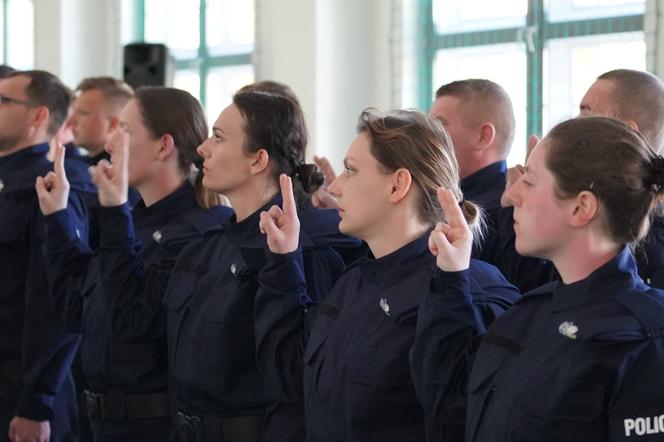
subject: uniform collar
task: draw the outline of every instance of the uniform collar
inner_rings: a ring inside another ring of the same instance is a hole
[[[34,145],[19,150],[7,156],[0,157],[0,173],[8,173],[31,166],[37,159],[46,159],[46,155],[49,149],[49,143],[42,143]]]
[[[271,206],[276,205],[281,206],[282,200],[280,193],[279,193],[274,196],[265,204],[239,223],[235,213],[231,216],[228,222],[224,227],[230,234],[230,239],[236,239],[241,241],[247,239],[261,236],[259,228],[260,215],[263,211],[267,211]]]
[[[65,151],[65,160],[76,160],[83,161],[86,159],[81,154],[77,146],[73,143],[68,143],[64,145]]]
[[[560,283],[553,291],[553,311],[559,311],[571,309],[590,302],[598,298],[615,295],[644,285],[638,275],[636,262],[629,248],[625,247],[615,257],[593,272],[586,278],[571,284]]]
[[[143,200],[137,203],[133,210],[133,217],[137,228],[143,228],[162,223],[166,220],[171,220],[174,216],[185,213],[196,207],[194,195],[194,190],[187,179],[182,186],[170,194],[149,207],[145,207]]]
[[[492,164],[483,168],[476,172],[464,178],[459,183],[465,199],[477,202],[485,209],[493,209],[500,200],[500,196],[504,190],[505,186],[507,165],[504,160]]]
[[[91,165],[96,165],[100,160],[104,159],[108,161],[110,161],[110,154],[104,150],[101,151],[101,152],[93,156],[84,158],[87,163]]]
[[[420,265],[420,260],[423,255],[431,255],[428,246],[428,242],[430,231],[427,231],[421,236],[393,252],[378,259],[374,258],[365,258],[357,262],[357,265],[361,272],[364,278],[373,281],[384,281],[390,277],[401,278],[405,271],[414,265]]]

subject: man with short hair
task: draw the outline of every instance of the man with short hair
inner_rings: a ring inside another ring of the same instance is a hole
[[[507,93],[500,85],[485,79],[466,79],[445,84],[438,89],[429,113],[442,123],[452,140],[459,167],[464,198],[479,204],[485,210],[487,226],[485,236],[474,244],[472,257],[488,262],[498,267],[508,280],[524,292],[550,281],[552,276],[550,263],[541,259],[523,257],[516,252],[513,222],[513,207],[501,207],[501,197],[506,185],[507,158],[514,138],[515,119],[511,101]]]
[[[627,69],[616,69],[600,75],[590,87],[582,99],[579,107],[581,116],[596,115],[611,117],[622,121],[641,133],[656,153],[661,153],[664,143],[664,83],[657,77],[647,72]]]
[[[105,151],[105,147],[110,136],[120,125],[120,115],[123,108],[133,95],[133,89],[123,81],[110,77],[91,77],[83,80],[78,84],[75,90],[75,100],[73,106],[73,111],[67,122],[71,129],[74,137],[74,143],[89,152],[88,163],[95,164],[102,158],[109,159],[109,155]]]
[[[628,69],[616,69],[600,75],[584,95],[579,106],[580,112],[579,116],[599,115],[614,118],[622,121],[641,133],[655,152],[661,154],[664,147],[664,83],[657,77],[647,72]],[[664,220],[661,213],[652,220],[648,234],[634,251],[640,276],[649,285],[659,288],[664,288]]]
[[[41,248],[44,225],[34,186],[36,177],[46,175],[53,167],[46,157],[49,148],[48,143],[63,123],[70,101],[70,93],[57,77],[45,71],[13,72],[0,82],[0,214],[0,283],[2,287],[0,309],[0,421],[0,438],[25,441],[69,440],[76,435],[75,403],[74,390],[69,373],[71,361],[78,346],[78,336],[66,332],[60,325],[50,302]],[[70,185],[72,190],[68,202],[75,214],[74,228],[84,241],[87,235],[86,209],[82,195],[93,188],[85,168],[71,168]]]

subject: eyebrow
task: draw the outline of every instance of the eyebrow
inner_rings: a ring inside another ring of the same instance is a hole
[[[344,166],[347,166],[349,162],[355,162],[355,160],[351,157],[345,157],[343,161]]]
[[[591,107],[588,105],[584,103],[580,103],[579,108],[581,110],[591,110]]]
[[[532,170],[532,169],[526,166],[524,167],[526,172],[526,173],[536,178],[537,178],[537,176]]]
[[[223,133],[221,134],[225,134],[225,133],[221,128],[217,126],[213,126],[212,131],[213,129],[213,132],[217,131]]]

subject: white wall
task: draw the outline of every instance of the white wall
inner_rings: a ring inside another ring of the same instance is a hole
[[[257,0],[256,80],[271,79],[289,84],[298,95],[308,118],[311,137],[309,154],[327,155],[340,170],[346,148],[354,137],[357,118],[363,109],[370,106],[385,110],[391,108],[392,91],[390,53],[390,26],[391,0]]]

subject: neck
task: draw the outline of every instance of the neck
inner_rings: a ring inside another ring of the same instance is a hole
[[[380,258],[389,254],[399,249],[423,235],[430,229],[430,225],[419,220],[415,214],[406,212],[402,213],[398,213],[390,219],[387,219],[383,222],[369,235],[365,239],[375,258]]]
[[[558,253],[550,258],[560,275],[562,280],[566,284],[570,284],[587,278],[589,275],[615,257],[619,252],[620,246],[614,242],[608,240],[602,236],[596,235],[583,235],[568,242],[564,248]]]
[[[469,157],[462,161],[459,161],[459,168],[460,178],[462,179],[472,175],[484,168],[505,159],[499,157],[493,153],[493,149],[485,152],[481,152],[474,156]]]
[[[24,140],[16,143],[15,147],[12,147],[7,150],[0,150],[0,157],[8,156],[12,154],[32,146],[43,143],[49,141],[46,139],[42,140]]]
[[[224,194],[228,198],[235,213],[237,222],[242,221],[258,210],[270,201],[278,192],[276,185],[267,183],[261,180],[249,181],[245,186]]]
[[[183,184],[186,178],[180,173],[164,173],[146,183],[136,185],[137,190],[141,196],[146,207],[148,207],[158,202],[162,199],[174,192]]]

